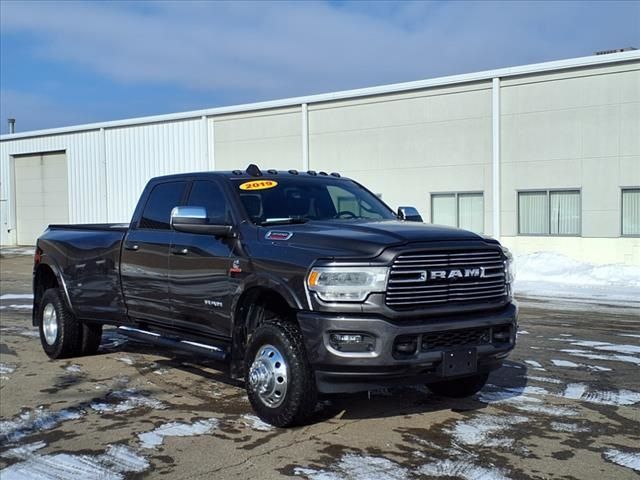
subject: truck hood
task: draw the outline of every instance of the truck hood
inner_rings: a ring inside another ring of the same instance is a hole
[[[268,232],[288,232],[292,234],[288,241],[276,240],[272,242],[274,246],[282,246],[312,250],[321,255],[348,257],[374,257],[378,255],[386,248],[399,245],[418,242],[422,243],[436,241],[476,241],[484,239],[477,234],[464,230],[451,227],[413,222],[391,220],[381,221],[311,221],[307,223],[298,225],[276,225],[264,228],[263,238],[269,243],[267,236]]]

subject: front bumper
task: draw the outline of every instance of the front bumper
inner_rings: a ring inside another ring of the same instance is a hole
[[[298,321],[303,334],[308,358],[315,372],[317,386],[320,393],[331,393],[364,391],[381,386],[418,384],[442,380],[439,369],[443,356],[443,352],[460,348],[475,348],[477,353],[477,373],[498,368],[511,350],[515,347],[518,309],[517,304],[511,303],[500,310],[425,320],[390,321],[381,317],[310,312],[298,312]],[[332,340],[331,334],[360,335],[369,348],[364,351],[354,352],[352,347],[341,348]]]

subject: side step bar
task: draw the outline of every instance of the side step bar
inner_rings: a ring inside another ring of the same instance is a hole
[[[223,349],[219,347],[185,340],[180,340],[173,338],[163,336],[157,333],[125,326],[119,326],[118,332],[135,339],[159,345],[205,355],[210,358],[220,361],[226,361],[228,357],[228,353]]]

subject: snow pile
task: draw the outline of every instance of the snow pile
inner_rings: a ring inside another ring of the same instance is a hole
[[[551,297],[574,298],[578,300],[599,303],[631,304],[640,306],[640,266],[628,265],[596,265],[577,261],[557,253],[543,252],[515,256],[516,279],[514,287],[516,295],[540,297]]]
[[[214,431],[218,426],[218,420],[211,417],[211,419],[197,421],[191,424],[175,422],[171,422],[163,425],[151,431],[137,434],[143,448],[150,449],[162,445],[165,437],[185,437],[208,434]]]

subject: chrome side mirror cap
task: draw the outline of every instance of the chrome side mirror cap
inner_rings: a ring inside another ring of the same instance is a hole
[[[220,223],[210,223],[205,207],[196,206],[179,206],[173,208],[171,212],[170,225],[174,230],[187,233],[202,234],[206,234],[224,237],[228,237],[233,235],[233,230],[231,225]]]
[[[397,213],[397,217],[402,220],[408,221],[419,222],[423,222],[421,215],[415,207],[407,206],[399,206]]]

